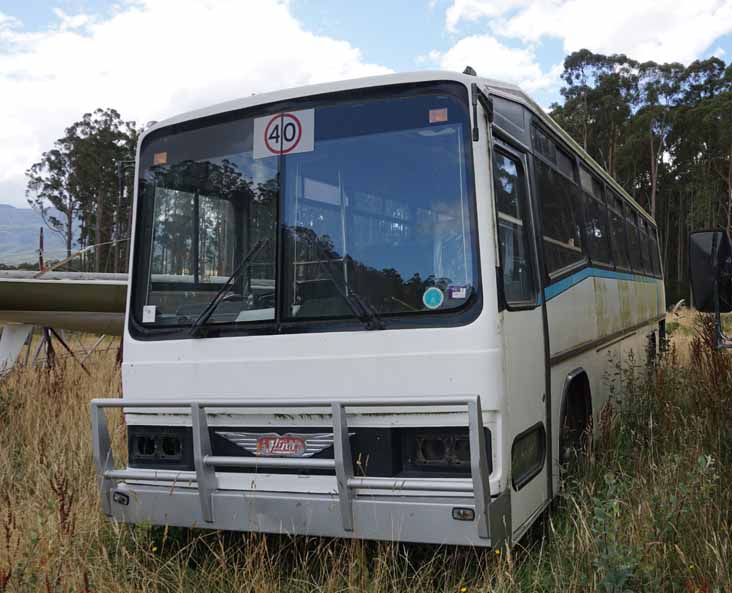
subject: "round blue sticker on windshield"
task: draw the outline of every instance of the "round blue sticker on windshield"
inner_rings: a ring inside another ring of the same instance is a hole
[[[439,288],[435,287],[429,287],[424,293],[422,299],[424,304],[426,308],[431,309],[437,309],[443,304],[444,300],[444,293]]]

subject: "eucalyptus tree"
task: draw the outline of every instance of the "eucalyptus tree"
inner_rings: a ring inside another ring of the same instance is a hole
[[[34,164],[25,172],[28,179],[26,193],[27,201],[32,208],[39,212],[46,225],[49,229],[63,237],[66,248],[67,259],[71,257],[72,249],[75,239],[75,223],[80,206],[78,196],[74,191],[74,173],[70,165],[69,146],[60,140],[54,144],[54,148],[42,154],[41,160]],[[57,217],[56,212],[60,213],[63,217]]]
[[[118,186],[117,163],[133,159],[139,132],[133,122],[123,120],[115,109],[97,109],[92,113],[88,113],[65,130],[65,135],[56,141],[52,149],[42,155],[40,160],[26,171],[28,204],[40,212],[49,228],[63,236],[66,242],[67,257],[71,256],[75,242],[81,247],[96,245],[91,262],[96,271],[120,270],[128,250],[119,242],[110,251],[110,244],[128,234],[127,223],[130,205],[118,200]],[[63,219],[51,214],[52,208],[62,213]]]
[[[582,50],[569,55],[564,62],[562,104],[552,106],[552,114],[564,128],[634,196],[636,200],[657,218],[670,300],[683,296],[687,289],[686,238],[688,231],[699,227],[724,226],[732,229],[732,69],[717,57],[695,61],[687,66],[677,63],[638,62],[624,55],[607,56]]]

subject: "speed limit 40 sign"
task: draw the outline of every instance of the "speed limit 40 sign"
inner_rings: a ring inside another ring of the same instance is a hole
[[[264,117],[256,118],[254,122],[254,132],[253,155],[255,159],[294,153],[308,152],[314,150],[314,109],[280,113]]]

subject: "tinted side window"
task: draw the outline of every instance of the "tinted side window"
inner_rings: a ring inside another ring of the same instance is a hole
[[[650,256],[648,235],[646,231],[646,221],[636,213],[635,216],[637,222],[637,226],[639,230],[640,243],[640,247],[643,271],[648,274],[653,274],[652,264]]]
[[[585,233],[588,254],[593,261],[607,264],[611,263],[608,221],[608,213],[603,198],[603,186],[583,168],[580,168],[580,176],[584,199]]]
[[[635,213],[626,206],[626,227],[631,266],[635,272],[642,272],[642,262],[638,230],[635,224]]]
[[[525,176],[520,161],[497,151],[494,163],[494,175],[500,255],[505,298],[508,303],[523,303],[535,301],[535,294],[529,245],[529,230],[525,188]]]
[[[649,222],[644,220],[644,228],[646,236],[647,247],[649,262],[649,273],[653,275],[660,275],[660,267],[658,253],[658,248],[656,238],[655,229]]]
[[[576,180],[574,169],[574,163],[572,159],[566,154],[561,150],[557,150],[557,159],[556,161],[558,169],[564,174],[571,179]]]
[[[534,126],[532,129],[532,143],[535,151],[554,164],[556,161],[556,148],[554,142],[540,129]]]
[[[543,241],[547,273],[551,276],[561,272],[566,268],[585,259],[583,251],[577,213],[579,209],[579,190],[573,183],[538,159],[535,159],[538,197],[542,207],[542,215],[544,234]]]
[[[654,274],[660,276],[661,274],[661,268],[659,250],[658,242],[657,237],[657,232],[654,227],[650,227],[649,238],[649,242],[651,258],[653,269]]]
[[[617,268],[630,269],[630,259],[628,251],[628,246],[626,238],[625,223],[623,213],[623,201],[615,194],[613,193],[608,196],[608,200],[611,236],[611,244],[613,260]]]

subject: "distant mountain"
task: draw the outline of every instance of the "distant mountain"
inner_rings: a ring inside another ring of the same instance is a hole
[[[63,238],[46,227],[40,215],[30,208],[18,208],[5,204],[0,204],[0,263],[15,265],[22,263],[33,263],[38,261],[39,228],[44,226],[44,250],[46,259],[60,259],[65,256],[65,246]]]

